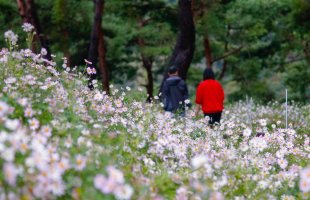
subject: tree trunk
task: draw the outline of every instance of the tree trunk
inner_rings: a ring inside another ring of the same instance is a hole
[[[152,66],[153,62],[151,58],[148,58],[143,55],[143,53],[141,53],[141,55],[143,66],[146,70],[147,74],[147,83],[146,87],[148,96],[147,98],[147,102],[151,102],[153,99],[153,83]]]
[[[41,46],[47,50],[47,55],[46,55],[43,57],[51,61],[51,53],[48,44],[48,42],[44,36],[43,32],[42,31],[38,16],[36,10],[34,0],[17,0],[18,7],[19,9],[19,13],[22,18],[22,19],[25,24],[26,22],[31,24],[34,26],[36,33],[35,37],[36,37],[38,41],[40,41]],[[32,50],[35,51],[35,46],[33,42],[32,46]]]
[[[147,82],[146,87],[148,96],[146,101],[150,103],[153,99],[153,78],[152,69],[153,61],[151,57],[146,57],[142,52],[142,50],[145,46],[145,42],[143,38],[139,38],[138,37],[137,42],[141,50],[141,58],[143,66],[146,70],[147,74]],[[139,22],[140,29],[141,28],[147,24],[147,21],[140,19]]]
[[[20,16],[22,17],[23,23],[27,22],[29,23],[31,22],[31,18],[30,20],[28,15],[27,17],[27,10],[26,5],[24,0],[17,0],[18,7]]]
[[[67,66],[71,66],[71,56],[69,48],[69,30],[67,28],[63,28],[62,30],[63,36],[63,43],[64,41],[63,47],[64,57],[66,57],[67,61]]]
[[[51,55],[50,49],[48,43],[48,41],[43,33],[40,23],[37,13],[34,0],[28,0],[24,1],[22,0],[17,0],[18,4],[21,16],[22,16],[24,22],[26,22],[30,23],[34,26],[36,33],[36,38],[40,41],[41,47],[46,49],[47,53],[48,54],[43,57],[46,58],[48,60],[52,60]]]
[[[212,69],[212,64],[213,62],[212,57],[210,44],[209,39],[207,33],[204,37],[204,46],[205,56],[207,68]]]
[[[176,66],[179,70],[179,75],[182,79],[186,80],[188,70],[193,57],[195,46],[195,28],[193,20],[193,16],[191,6],[191,0],[179,0],[179,6],[178,17],[180,30],[178,36],[168,67],[172,66],[172,65]],[[161,86],[160,93],[162,88],[163,83],[168,76],[168,72],[167,68],[164,74],[164,78]]]
[[[19,13],[22,18],[23,23],[31,23],[32,25],[31,15],[30,17],[28,12],[27,14],[27,8],[26,4],[24,0],[17,0],[18,7]],[[35,41],[32,41],[31,48],[32,51],[35,52],[36,52],[36,48]],[[37,38],[36,36],[35,38]]]
[[[88,52],[88,61],[90,61],[92,63],[89,67],[97,69],[98,48],[99,36],[101,28],[102,15],[103,11],[103,0],[94,0],[95,8],[94,22],[91,34],[89,51]],[[92,81],[97,77],[93,74],[91,74],[90,77],[88,87],[89,85],[89,89],[93,90],[94,88]],[[97,70],[96,70],[97,72],[99,71]]]
[[[100,26],[99,35],[99,44],[98,48],[99,58],[99,70],[101,75],[103,88],[106,93],[109,94],[109,78],[108,69],[106,63],[106,54],[104,38],[104,34],[102,29]]]

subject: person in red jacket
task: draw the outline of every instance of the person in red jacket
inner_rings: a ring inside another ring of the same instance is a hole
[[[214,79],[214,74],[212,70],[207,68],[204,72],[203,77],[204,80],[198,85],[196,92],[196,117],[201,109],[202,110],[204,114],[204,116],[208,116],[209,118],[209,124],[220,123],[221,116],[224,106],[223,107],[224,95],[224,91],[220,83]]]

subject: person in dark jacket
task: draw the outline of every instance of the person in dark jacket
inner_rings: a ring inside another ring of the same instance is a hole
[[[168,74],[169,76],[165,81],[163,85],[163,96],[164,110],[170,112],[175,113],[179,113],[180,115],[184,115],[185,113],[185,108],[186,104],[185,102],[188,98],[188,91],[187,86],[184,80],[181,79],[178,75],[178,70],[175,66],[171,66],[168,70]]]

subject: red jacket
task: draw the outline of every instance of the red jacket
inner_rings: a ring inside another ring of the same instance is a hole
[[[217,112],[221,112],[223,109],[224,93],[223,89],[221,85],[218,81],[210,79],[202,81],[199,85],[198,85],[196,93],[196,98],[195,102],[198,104],[202,105],[202,109],[205,114],[208,114]]]

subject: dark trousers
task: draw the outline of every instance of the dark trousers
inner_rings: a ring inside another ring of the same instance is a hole
[[[209,121],[208,123],[212,125],[216,122],[219,123],[220,123],[221,116],[222,112],[217,112],[215,113],[205,113],[204,116],[208,116],[209,117]]]

